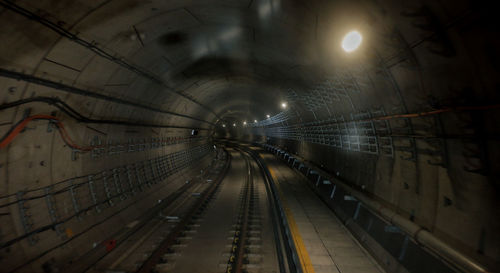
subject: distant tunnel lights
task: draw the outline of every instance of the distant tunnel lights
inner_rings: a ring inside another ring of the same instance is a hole
[[[345,35],[343,40],[342,43],[342,47],[344,50],[345,51],[349,53],[357,49],[360,45],[362,41],[362,37],[360,33],[357,31],[351,31]]]

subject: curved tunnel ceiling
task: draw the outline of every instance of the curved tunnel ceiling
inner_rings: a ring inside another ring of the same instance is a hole
[[[495,11],[486,2],[468,1],[328,1],[246,0],[175,1],[103,0],[84,1],[28,0],[12,1],[0,0],[0,98],[3,104],[42,97],[43,104],[27,104],[2,110],[1,122],[3,133],[28,114],[53,113],[66,122],[77,141],[90,140],[94,133],[125,138],[129,132],[149,134],[189,135],[192,129],[199,129],[201,135],[249,140],[270,140],[324,166],[405,214],[416,215],[419,223],[455,246],[488,264],[498,264],[500,238],[494,232],[499,230],[498,209],[499,170],[498,121],[500,45]],[[342,148],[325,150],[306,141],[291,141],[278,136],[294,125],[306,135],[314,124],[362,121],[378,117],[394,117],[398,115],[410,115],[390,121],[391,129],[376,132],[391,139],[390,156],[384,157],[380,153],[350,153]],[[65,102],[78,112],[91,119],[120,121],[124,127],[98,123],[89,129],[71,120],[66,113],[56,112],[54,97]],[[3,164],[30,161],[26,156],[37,158],[35,148],[15,143],[3,155]],[[242,126],[242,122],[265,121],[267,116],[291,115],[285,121],[275,122],[284,128],[278,135],[269,135],[264,127]],[[8,181],[25,180],[20,186],[10,181],[5,193],[16,192],[49,172],[44,170],[33,174],[5,173]],[[51,153],[51,165],[64,164],[65,160],[55,156],[65,149],[55,146],[54,138],[24,137],[18,141],[43,141],[42,152]],[[96,163],[82,163],[66,171],[52,170],[49,181],[98,169]],[[342,50],[341,40],[351,30],[358,30],[363,37],[362,45],[350,54]],[[401,195],[402,190],[417,188],[415,195]],[[441,212],[452,201],[454,212]],[[289,103],[285,112],[279,105],[283,102]],[[443,109],[454,114],[438,116]]]
[[[265,112],[276,112],[286,88],[309,85],[312,79],[304,77],[304,70],[315,75],[320,65],[329,69],[339,61],[335,38],[335,33],[348,28],[331,28],[330,17],[337,17],[336,5],[330,4],[321,27],[313,4],[295,4],[277,1],[269,1],[246,3],[234,3],[220,6],[216,3],[202,3],[108,2],[60,4],[48,2],[7,4],[8,7],[41,16],[43,23],[33,21],[21,30],[15,27],[2,34],[18,42],[18,46],[3,49],[7,63],[43,76],[72,85],[102,90],[111,94],[144,101],[161,101],[164,108],[187,112],[198,118],[202,117],[210,122],[214,122],[220,110],[227,102],[249,93],[234,85],[231,96],[217,94],[225,89],[215,85],[218,79],[229,81],[231,77],[248,77],[255,82],[247,85],[253,97],[261,98],[260,92],[267,92],[267,103],[250,100],[252,109],[260,116]],[[358,27],[363,24],[362,11],[357,11],[347,27]],[[71,41],[60,37],[55,31],[66,31],[69,35],[78,34],[79,40]],[[20,14],[4,10],[4,18],[10,17],[14,20],[29,20]],[[102,50],[118,59],[110,61],[93,53],[92,50]],[[42,24],[56,23],[52,30]],[[223,96],[227,101],[209,101]],[[119,65],[123,60],[127,65]],[[37,14],[44,11],[48,14]]]
[[[180,3],[176,4],[133,2],[128,3],[120,2],[98,3],[94,6],[73,4],[69,6],[47,2],[47,9],[43,2],[33,6],[21,6],[30,11],[47,10],[47,17],[57,18],[57,29],[77,33],[81,39],[91,43],[97,49],[106,51],[135,66],[133,68],[116,65],[116,61],[110,61],[96,55],[88,48],[66,39],[60,39],[56,33],[38,23],[30,25],[39,37],[26,35],[29,29],[24,29],[23,33],[3,33],[7,36],[19,35],[18,40],[24,50],[4,49],[9,63],[16,64],[21,63],[24,69],[38,68],[36,73],[64,81],[72,85],[80,85],[126,96],[131,99],[162,101],[163,107],[191,113],[198,118],[202,117],[213,123],[219,110],[226,102],[218,102],[217,106],[211,105],[207,94],[216,99],[219,88],[212,82],[234,76],[243,76],[254,78],[265,86],[272,82],[272,93],[279,93],[280,85],[293,76],[286,70],[293,65],[301,65],[306,56],[294,59],[289,57],[299,55],[288,49],[301,49],[292,39],[273,35],[287,33],[286,26],[294,33],[294,25],[275,19],[278,23],[268,22],[268,27],[261,27],[257,10],[271,3],[254,3],[255,7],[246,7],[248,3],[218,8],[211,3],[195,4]],[[31,66],[16,59],[17,55],[25,50],[31,52],[18,57],[31,59],[42,58],[42,62]],[[183,90],[186,82],[198,85],[196,90]],[[19,15],[4,11],[5,16],[13,16],[17,20],[24,20]],[[276,105],[270,99],[267,105],[255,104],[270,109]],[[230,97],[238,98],[240,92],[233,86],[234,92]],[[272,11],[266,11],[265,16],[272,20]],[[254,90],[261,89],[258,84],[254,84]],[[188,95],[187,99],[173,93]],[[273,13],[283,13],[280,8]],[[137,66],[141,72],[132,71]],[[16,32],[21,29],[14,28],[10,30]],[[248,14],[247,9],[255,11]],[[273,39],[266,39],[267,34]]]

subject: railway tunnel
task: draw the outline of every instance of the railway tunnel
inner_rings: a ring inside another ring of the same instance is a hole
[[[368,0],[364,1],[220,0],[194,1],[84,0],[0,0],[0,272],[304,272],[496,272],[500,271],[499,138],[499,87],[500,43],[497,13],[490,1],[425,1]]]

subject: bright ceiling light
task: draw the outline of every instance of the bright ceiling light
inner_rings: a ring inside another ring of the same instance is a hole
[[[257,123],[257,120],[254,120],[254,123]]]
[[[269,113],[268,115],[266,115],[267,118],[271,118],[270,117]]]
[[[236,123],[233,123],[233,127],[236,127]]]
[[[245,121],[242,123],[245,125],[248,123]]]
[[[287,103],[285,102],[284,101],[281,105],[282,108],[286,108],[287,107]]]
[[[362,41],[362,37],[360,33],[357,31],[351,31],[345,35],[343,40],[342,43],[342,48],[348,53],[353,51],[357,49],[360,45]]]
[[[222,127],[226,127],[225,123],[224,125],[223,123]]]

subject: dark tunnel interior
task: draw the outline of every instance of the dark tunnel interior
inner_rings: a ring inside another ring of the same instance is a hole
[[[498,12],[492,1],[450,0],[429,1],[348,0],[169,0],[0,0],[0,268],[0,272],[210,272],[343,272],[500,272],[500,49]],[[196,208],[205,214],[187,223]],[[236,236],[226,243],[226,228]],[[220,243],[220,251],[207,247]]]

